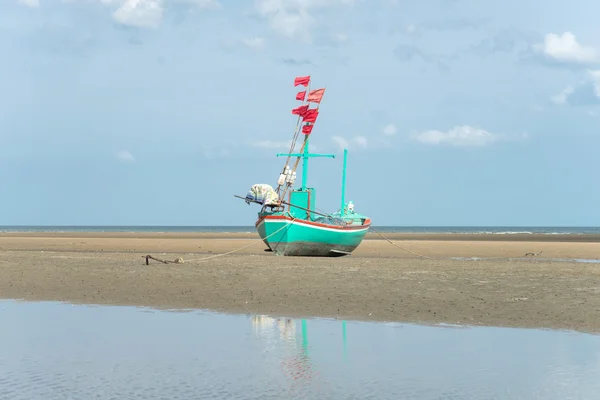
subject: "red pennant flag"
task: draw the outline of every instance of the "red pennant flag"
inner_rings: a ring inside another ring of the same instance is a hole
[[[294,81],[294,86],[302,85],[303,86],[308,86],[310,80],[310,76],[305,76],[303,77],[296,77]]]
[[[325,89],[324,88],[320,89],[313,90],[309,92],[307,101],[309,102],[320,103],[324,93]]]
[[[305,124],[307,125],[303,125],[302,129],[302,133],[306,135],[312,134],[311,133],[314,125],[310,124]]]
[[[292,114],[298,115],[300,116],[304,116],[304,115],[308,110],[309,105],[308,104],[306,105],[297,107],[292,110]]]
[[[298,92],[296,96],[296,100],[304,101],[302,100],[304,100],[306,95],[306,91],[300,91],[302,92]]]
[[[314,123],[315,122],[318,115],[318,110],[316,109],[309,109],[302,115],[304,123],[305,122],[310,122]]]

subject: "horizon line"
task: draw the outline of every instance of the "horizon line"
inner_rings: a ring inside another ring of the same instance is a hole
[[[415,227],[424,228],[484,228],[488,227],[495,228],[572,228],[600,228],[600,226],[594,225],[371,225],[375,227],[400,227],[411,228]],[[242,227],[255,228],[254,225],[162,225],[140,224],[118,225],[74,224],[57,225],[47,224],[34,225],[30,224],[13,224],[9,225],[0,225],[0,228],[13,227],[185,227],[189,228],[214,227]]]

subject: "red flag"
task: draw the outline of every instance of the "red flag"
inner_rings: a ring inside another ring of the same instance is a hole
[[[298,115],[300,116],[304,116],[304,115],[308,110],[309,105],[308,104],[306,105],[297,107],[292,110],[292,114]]]
[[[318,110],[316,109],[309,109],[302,115],[304,123],[305,122],[315,122],[318,115]]]
[[[303,86],[308,86],[310,80],[310,76],[305,76],[303,77],[296,77],[294,81],[294,86],[302,85]]]
[[[303,125],[302,129],[302,133],[306,135],[312,134],[311,133],[314,125],[310,124],[305,124],[307,125]]]
[[[324,88],[320,89],[313,90],[309,92],[307,101],[309,102],[320,103],[324,93],[325,89]]]
[[[296,100],[298,100],[303,101],[306,95],[306,91],[300,91],[302,92],[298,92],[296,96]]]

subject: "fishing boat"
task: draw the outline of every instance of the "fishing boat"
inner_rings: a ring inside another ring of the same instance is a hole
[[[325,88],[310,90],[311,76],[295,77],[294,86],[303,86],[305,89],[297,93],[296,100],[301,100],[301,105],[292,110],[292,114],[298,116],[292,142],[288,153],[277,153],[278,157],[286,156],[286,161],[280,174],[276,188],[268,184],[254,184],[245,197],[235,195],[245,200],[247,204],[254,203],[262,205],[255,226],[260,236],[268,248],[277,255],[288,256],[339,256],[350,255],[360,244],[371,226],[371,219],[355,211],[353,201],[345,202],[347,156],[348,150],[344,148],[341,187],[341,205],[339,210],[330,214],[319,211],[316,206],[316,189],[308,186],[308,167],[310,159],[316,157],[336,158],[334,154],[318,154],[309,152],[309,142],[319,111]],[[294,189],[297,166],[302,159],[301,186]],[[293,152],[302,134],[301,146],[298,152]],[[316,108],[309,108],[315,104]]]

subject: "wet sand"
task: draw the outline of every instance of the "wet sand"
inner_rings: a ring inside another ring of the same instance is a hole
[[[226,312],[258,313],[308,317],[313,316],[368,320],[566,329],[600,333],[600,263],[555,262],[545,258],[580,259],[599,259],[600,241],[593,235],[569,235],[570,241],[549,240],[547,235],[524,235],[528,239],[518,240],[515,235],[480,235],[476,241],[470,235],[384,234],[391,239],[406,238],[395,242],[395,246],[384,240],[365,240],[352,256],[337,258],[307,258],[277,257],[267,251],[255,234],[248,234],[252,239],[239,238],[239,234],[156,233],[1,233],[0,238],[0,297],[30,300],[51,300],[95,304],[136,305],[160,308],[203,308]],[[153,262],[146,267],[143,255],[147,254],[166,259],[184,258],[184,264],[164,264]],[[452,257],[482,257],[486,260],[457,260]],[[217,256],[247,246],[233,254]],[[537,257],[523,255],[542,251]],[[509,236],[500,241],[496,236]]]

